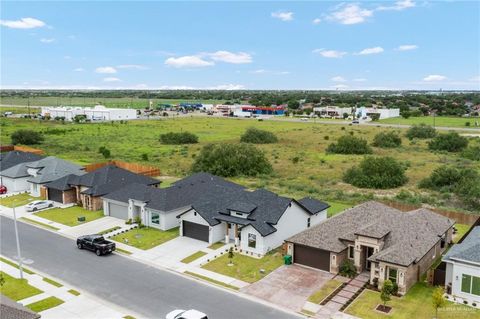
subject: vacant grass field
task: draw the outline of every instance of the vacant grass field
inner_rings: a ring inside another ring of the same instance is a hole
[[[42,291],[28,284],[28,281],[25,279],[18,279],[11,276],[1,271],[0,273],[5,281],[3,285],[0,288],[0,293],[16,301],[24,299],[42,293]]]
[[[178,227],[165,231],[157,230],[159,229],[145,227],[140,229],[139,228],[135,228],[124,233],[119,234],[112,237],[109,239],[119,242],[127,244],[137,248],[147,250],[164,243],[179,236],[179,229]]]
[[[376,133],[383,131],[394,130],[403,135],[406,130],[400,129],[343,125],[332,125],[313,123],[192,117],[161,120],[145,120],[131,121],[126,124],[115,123],[89,124],[65,124],[50,122],[41,122],[22,119],[1,119],[1,143],[8,143],[12,132],[20,128],[27,128],[42,131],[57,129],[56,134],[45,134],[45,141],[38,147],[46,151],[47,155],[54,155],[81,164],[106,161],[97,149],[103,145],[110,150],[113,158],[130,162],[137,162],[160,167],[163,176],[182,177],[187,175],[194,158],[206,143],[217,143],[238,142],[242,133],[248,128],[252,126],[274,132],[279,138],[279,143],[257,146],[264,151],[274,168],[274,175],[256,178],[240,177],[231,180],[252,188],[263,187],[283,195],[299,198],[306,196],[313,196],[323,200],[338,202],[351,205],[374,197],[393,197],[403,189],[415,192],[415,197],[433,205],[442,205],[442,201],[446,202],[445,206],[459,206],[457,202],[433,193],[418,190],[417,183],[432,172],[434,168],[444,164],[458,165],[462,163],[480,170],[480,163],[461,159],[457,154],[433,153],[429,151],[426,142],[421,140],[412,142],[402,137],[402,147],[395,149],[374,148],[374,154],[391,156],[409,165],[406,174],[410,181],[401,188],[381,191],[358,189],[340,181],[344,172],[362,159],[363,155],[346,155],[326,154],[325,149],[342,135],[349,134],[364,138],[371,142]],[[159,134],[170,132],[191,131],[199,136],[199,144],[179,146],[159,144]],[[142,161],[142,154],[148,154],[148,161]]]
[[[29,107],[0,107],[0,114],[2,114],[6,112],[11,112],[14,114],[26,114],[30,112],[30,114],[36,114],[41,112],[40,108],[33,107],[27,108]]]
[[[27,193],[24,193],[20,194],[7,197],[1,198],[0,199],[0,205],[12,208],[12,207],[16,207],[25,205],[32,201],[37,200],[41,199],[40,198],[34,197]]]
[[[234,253],[233,262],[233,266],[228,266],[229,261],[227,252],[226,253],[205,265],[202,268],[232,277],[236,278],[243,281],[251,283],[258,281],[283,264],[283,258],[281,253],[281,249],[276,249],[266,254],[263,258],[259,259],[243,255],[239,253]],[[260,269],[265,269],[264,273],[260,273]]]
[[[136,98],[130,98],[126,97],[118,98],[97,98],[93,97],[89,98],[77,97],[67,98],[44,96],[46,97],[34,97],[29,99],[22,97],[0,97],[0,104],[6,107],[12,105],[27,106],[29,102],[31,106],[93,106],[100,104],[113,108],[127,108],[129,107],[139,109],[147,107],[151,99],[154,107],[160,104],[178,104],[182,102],[191,103],[220,104],[224,103],[224,100],[194,100],[172,99],[158,99]]]
[[[386,304],[393,307],[393,311],[389,315],[382,314],[374,310],[377,305],[382,303],[380,297],[380,293],[370,290],[364,290],[360,296],[346,309],[346,313],[362,318],[377,319],[383,319],[387,318],[396,319],[425,318],[435,318],[435,312],[432,303],[432,298],[433,288],[423,283],[416,283],[403,298],[394,297]],[[439,309],[437,318],[448,319],[458,318],[467,319],[479,318],[480,314],[480,310],[476,310],[473,308],[448,302],[446,307]]]
[[[447,117],[436,116],[434,120],[433,116],[425,116],[423,117],[411,117],[405,120],[403,117],[399,117],[380,120],[379,123],[392,124],[403,124],[408,125],[419,124],[424,123],[433,126],[435,120],[435,126],[454,127],[463,127],[480,128],[479,126],[475,127],[475,121],[480,125],[480,118],[476,117],[476,118]],[[468,127],[466,124],[467,122],[470,123]]]
[[[66,208],[54,208],[34,213],[38,216],[62,224],[73,227],[79,225],[104,217],[103,211],[92,211],[86,210],[81,207],[77,206]],[[77,217],[81,217],[85,217],[86,221],[84,222],[79,222]]]

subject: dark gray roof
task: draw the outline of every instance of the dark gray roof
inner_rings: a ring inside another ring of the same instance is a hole
[[[43,156],[27,152],[17,151],[12,151],[4,153],[0,153],[0,171],[2,171],[19,164],[22,163],[35,161],[39,160],[43,158]]]
[[[39,169],[38,175],[30,178],[29,177],[28,181],[33,183],[42,184],[52,181],[56,180],[64,176],[72,174],[79,175],[84,174],[85,172],[83,167],[53,156],[49,156],[38,161],[27,163],[26,166],[28,168],[32,168]]]
[[[17,178],[26,177],[30,176],[27,170],[27,166],[28,162],[24,162],[26,163],[21,163],[1,171],[0,174],[1,176],[11,178]]]
[[[71,184],[72,185],[76,183],[79,177],[79,175],[70,174],[58,179],[51,182],[49,182],[44,185],[48,188],[64,191],[68,190],[72,188]]]
[[[443,259],[445,261],[453,260],[458,261],[463,261],[476,263],[480,263],[480,226],[475,226],[471,231],[465,239],[459,244],[454,245],[446,254]]]
[[[298,201],[299,203],[313,214],[315,214],[324,210],[330,207],[330,205],[329,204],[318,200],[311,197],[306,197],[299,200]]]
[[[0,294],[0,315],[2,319],[37,319],[41,317],[40,315],[34,312],[21,304],[14,301],[2,294]]]
[[[161,211],[169,211],[181,208],[192,208],[212,226],[218,224],[222,221],[236,221],[241,225],[251,225],[264,236],[276,232],[275,225],[293,200],[262,189],[254,191],[247,191],[244,187],[208,173],[197,173],[178,181],[165,189],[158,189],[132,184],[104,196],[103,198],[127,203],[130,198],[146,202],[146,207]],[[234,216],[228,216],[230,210],[235,210],[249,214],[247,219]]]
[[[351,208],[340,214],[328,219],[322,223],[292,237],[287,241],[338,253],[346,249],[349,243],[355,240],[356,234],[376,238],[383,238],[384,242],[383,249],[369,258],[373,261],[383,261],[406,266],[418,261],[439,241],[441,236],[455,223],[451,220],[426,209],[420,209],[405,213],[381,203],[370,201]]]

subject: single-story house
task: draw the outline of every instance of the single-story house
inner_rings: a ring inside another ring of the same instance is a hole
[[[69,174],[83,174],[83,167],[53,156],[49,156],[32,162],[24,162],[8,168],[0,172],[0,176],[2,177],[2,181],[9,191],[22,192],[27,191],[31,193],[31,195],[37,197],[41,195],[41,186],[44,184],[62,177]]]
[[[104,214],[125,219],[134,219],[139,215],[144,225],[165,230],[180,226],[180,235],[212,243],[224,240],[234,242],[242,251],[253,255],[260,256],[281,245],[285,239],[326,219],[329,205],[312,198],[305,198],[298,201],[294,199],[283,197],[263,189],[250,191],[239,185],[207,173],[197,173],[178,181],[165,189],[155,189],[139,185],[130,185],[104,196]]]
[[[160,184],[160,181],[149,177],[131,172],[113,165],[107,165],[98,169],[80,176],[73,174],[67,175],[61,178],[46,184],[47,194],[47,198],[62,203],[80,203],[85,209],[92,210],[100,210],[104,206],[101,197],[117,190],[127,185],[134,184],[138,184],[156,187]]]
[[[381,287],[387,278],[398,284],[400,294],[404,294],[429,268],[437,257],[441,256],[452,239],[452,230],[454,221],[426,209],[419,209],[408,212],[403,212],[378,202],[370,201],[354,207],[286,240],[287,244],[287,253],[293,256],[293,262],[337,274],[341,265],[348,259],[353,262],[358,272],[368,272],[370,276],[370,283]]]
[[[15,170],[3,174],[3,172],[13,167],[23,163],[31,162],[39,160],[43,158],[43,156],[27,152],[17,151],[12,151],[4,153],[0,153],[0,185],[6,186],[8,194],[9,193],[21,191],[25,191],[28,187],[26,175],[22,178],[15,178],[14,176],[18,175]]]
[[[475,226],[463,241],[453,246],[445,255],[442,260],[446,263],[445,288],[447,295],[452,296],[448,299],[461,303],[466,303],[475,307],[480,308],[480,226]]]

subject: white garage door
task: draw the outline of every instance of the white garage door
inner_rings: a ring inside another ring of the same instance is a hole
[[[124,205],[113,203],[109,203],[109,214],[110,216],[126,220],[128,219],[128,205]]]

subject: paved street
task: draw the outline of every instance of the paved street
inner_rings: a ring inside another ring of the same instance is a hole
[[[150,267],[121,256],[115,255],[99,257],[88,251],[76,249],[73,241],[57,234],[22,223],[18,223],[21,238],[22,256],[33,261],[31,267],[64,281],[99,297],[150,318],[163,318],[167,312],[179,308],[186,309],[195,308],[208,314],[210,318],[274,318],[278,319],[287,318],[295,318],[295,316],[242,297],[238,295],[214,288],[169,272]],[[16,255],[16,251],[13,221],[5,217],[0,217],[1,226],[0,249],[1,254],[13,259]]]

